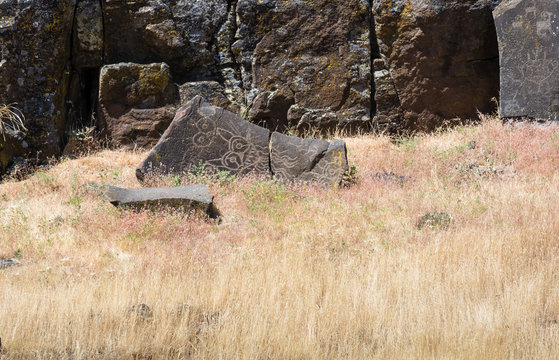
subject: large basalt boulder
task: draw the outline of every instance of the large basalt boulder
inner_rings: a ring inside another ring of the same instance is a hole
[[[105,44],[106,63],[129,62],[145,63],[158,62],[165,62],[170,65],[175,77],[203,78],[210,77],[217,73],[216,60],[218,53],[217,38],[221,28],[228,18],[228,0],[195,0],[187,1],[165,0],[140,0],[136,1],[106,0],[104,4]]]
[[[154,188],[130,189],[108,186],[105,193],[106,198],[115,206],[135,209],[139,210],[146,209],[164,209],[169,208],[178,209],[189,212],[193,212],[213,218],[217,218],[220,215],[213,201],[215,197],[210,194],[208,187],[204,184],[193,185],[178,187]]]
[[[399,121],[401,129],[413,131],[425,131],[432,130],[453,118],[467,119],[476,117],[477,111],[488,112],[493,109],[492,99],[498,96],[499,84],[498,51],[496,34],[492,16],[492,10],[498,1],[486,0],[394,0],[390,1],[374,0],[373,5],[376,35],[379,47],[378,54],[372,53],[385,61],[396,90],[403,116]],[[376,87],[381,90],[387,83],[386,73],[379,73],[374,79],[382,84]],[[382,123],[386,118],[375,118],[376,123]]]
[[[285,181],[297,181],[307,183],[317,183],[326,187],[332,187],[336,188],[341,184],[344,174],[348,169],[347,153],[344,141],[337,140],[330,143],[328,141],[315,139],[303,139],[298,137],[288,136],[275,132],[272,134],[270,147],[271,155],[271,169],[273,174],[278,178]]]
[[[136,171],[137,178],[142,181],[148,173],[155,170],[161,173],[182,174],[191,170],[193,166],[205,165],[209,169],[217,171],[228,171],[233,174],[241,175],[250,173],[263,174],[269,174],[269,131],[249,122],[226,110],[213,106],[198,96],[192,100],[178,111],[173,121],[146,159],[140,164]]]
[[[0,2],[0,104],[15,104],[25,115],[27,131],[24,137],[12,137],[11,141],[19,141],[19,144],[6,144],[0,135],[0,157],[3,168],[12,161],[15,152],[23,151],[26,156],[41,160],[60,153],[66,121],[65,100],[69,79],[73,17],[76,0],[33,0],[27,1],[5,0]]]
[[[234,175],[254,174],[269,177],[274,176],[283,181],[293,181],[307,183],[316,183],[328,187],[338,187],[348,167],[345,142],[304,139],[283,135],[279,133],[270,134],[269,130],[251,123],[230,112],[207,103],[200,97],[196,97],[178,111],[176,117],[158,143],[136,170],[138,180],[143,181],[151,174],[176,174],[181,175],[203,166],[209,171],[227,171]]]
[[[250,120],[272,129],[282,129],[289,127],[328,129],[333,127],[366,128],[370,125],[371,90],[370,65],[370,8],[368,2],[360,0],[324,0],[308,1],[286,0],[239,0],[237,7],[238,23],[237,39],[232,48],[241,67]],[[334,116],[304,116],[309,113],[320,114],[328,113]],[[290,111],[292,106],[297,106],[298,111]]]
[[[546,0],[509,0],[503,2],[494,12],[499,42],[501,70],[501,83],[500,114],[504,117],[527,117],[543,119],[559,120],[559,2]]]
[[[171,76],[169,66],[164,63],[157,63],[145,65],[130,63],[121,63],[104,66],[101,71],[99,89],[99,125],[113,147],[151,147],[156,143],[173,119],[179,94]]]

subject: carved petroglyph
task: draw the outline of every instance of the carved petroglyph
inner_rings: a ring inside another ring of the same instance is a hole
[[[527,117],[557,120],[559,115],[556,104],[556,95],[559,91],[559,1],[539,0],[509,0],[501,3],[494,13],[499,41],[501,68],[501,116],[506,117]]]
[[[259,139],[255,138],[249,134],[245,137],[236,135],[232,132],[225,129],[218,129],[217,135],[221,143],[227,143],[227,147],[225,153],[218,158],[205,160],[205,164],[217,170],[224,170],[236,173],[247,173],[253,171],[257,173],[267,172],[268,168],[267,162],[263,160],[262,155],[268,152],[267,146],[258,145]]]
[[[301,181],[307,183],[316,183],[330,187],[338,187],[348,167],[345,142],[341,141],[328,142],[324,140],[303,139],[270,132],[239,117],[230,112],[207,103],[200,97],[196,97],[184,107],[179,110],[172,123],[155,147],[137,169],[137,176],[141,181],[149,171],[156,170],[163,173],[182,174],[201,164],[207,169],[228,171],[232,174],[241,175],[252,173],[269,176],[273,175],[283,181]]]
[[[550,12],[545,11],[541,13],[539,18],[536,22],[536,27],[538,36],[544,37],[547,36],[551,36],[555,35],[554,30],[553,32],[552,22],[553,14]]]
[[[148,156],[137,169],[137,175],[140,180],[150,171],[156,169],[163,173],[181,174],[201,164],[205,165],[208,170],[223,171],[229,171],[234,174],[263,173],[268,172],[269,166],[268,144],[269,140],[269,131],[248,122],[230,112],[207,103],[200,97],[196,97],[177,112],[175,118],[160,140]]]
[[[272,172],[279,178],[283,180],[292,180],[319,184],[326,187],[338,187],[348,166],[347,161],[345,143],[342,141],[335,141],[331,143],[323,140],[305,139],[273,133],[271,140],[271,164]]]

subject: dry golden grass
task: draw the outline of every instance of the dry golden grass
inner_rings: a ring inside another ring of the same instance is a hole
[[[5,136],[7,132],[12,131],[22,131],[27,130],[24,125],[24,117],[20,111],[13,105],[0,105],[0,133],[4,141],[6,140]]]
[[[0,336],[5,350],[1,358],[77,358],[310,359],[345,358],[550,359],[559,357],[559,128],[528,125],[507,126],[495,120],[485,120],[481,125],[454,129],[448,132],[392,142],[386,137],[365,136],[347,139],[350,161],[358,167],[359,181],[353,187],[337,191],[312,188],[291,188],[256,179],[224,180],[211,185],[225,220],[219,225],[173,213],[132,212],[113,209],[89,182],[137,187],[133,170],[144,154],[106,151],[76,160],[65,161],[22,182],[6,182],[0,186],[0,257],[20,256],[21,265],[0,271]],[[417,227],[418,218],[431,212],[446,212],[453,218],[449,226]],[[128,307],[145,302],[153,311],[153,316],[145,319],[125,312]],[[385,171],[405,176],[403,181],[373,175]]]

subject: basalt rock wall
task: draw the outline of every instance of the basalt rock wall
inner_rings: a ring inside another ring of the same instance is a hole
[[[394,133],[432,130],[450,120],[475,118],[477,111],[493,111],[492,98],[499,96],[498,49],[492,12],[499,1],[484,0],[135,0],[5,0],[0,2],[0,104],[15,103],[25,116],[26,132],[0,137],[0,174],[19,156],[43,159],[61,153],[70,132],[85,126],[98,125],[114,146],[147,146],[165,131],[164,126],[150,126],[150,115],[157,124],[167,124],[168,110],[185,103],[200,92],[220,106],[269,129],[283,131],[287,128],[329,130],[341,127],[351,131],[371,131],[377,129]],[[175,91],[172,100],[147,108],[158,109],[165,105],[165,111],[146,111],[147,98],[139,104],[118,107],[119,102],[99,102],[104,95],[99,82],[118,85],[119,79],[110,80],[102,67],[125,63],[130,67],[168,66],[168,79]],[[118,108],[121,114],[108,116],[108,109]],[[144,135],[135,141],[135,133],[149,134],[148,139]]]

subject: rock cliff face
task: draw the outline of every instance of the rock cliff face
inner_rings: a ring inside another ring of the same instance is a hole
[[[68,90],[70,72],[72,28],[76,0],[40,0],[24,2],[12,0],[0,2],[0,104],[16,103],[27,119],[26,126],[29,130],[25,139],[11,142],[13,146],[6,146],[0,136],[0,173],[6,169],[13,157],[26,155],[46,157],[59,154],[61,150],[66,120],[66,97]]]
[[[165,130],[174,109],[200,93],[212,102],[272,130],[282,131],[288,128],[330,130],[336,128],[365,131],[379,129],[395,132],[432,130],[452,118],[474,118],[477,111],[492,110],[491,98],[498,96],[499,77],[497,40],[491,12],[499,1],[479,0],[140,0],[131,1],[110,0],[0,0],[0,104],[16,103],[25,115],[28,132],[4,141],[0,136],[0,174],[19,156],[44,158],[61,153],[69,131],[91,124],[99,125],[114,146],[148,146]],[[133,73],[125,80],[118,71],[100,71],[104,67],[124,63],[129,67],[156,67],[166,63],[172,97],[148,106],[150,95],[135,104],[122,103],[130,94],[120,94],[121,99],[101,100],[124,81],[139,84],[141,79]],[[100,89],[99,83],[112,85]]]
[[[237,7],[239,23],[236,41],[233,48],[241,67],[243,83],[249,110],[249,119],[273,128],[300,127],[323,128],[341,126],[367,129],[370,125],[371,96],[370,57],[370,4],[360,0],[272,1],[240,0]]]
[[[375,72],[375,81],[379,83],[380,97],[386,96],[391,79],[399,100],[391,99],[389,109],[382,108],[377,121],[379,125],[386,124],[393,129],[431,130],[454,118],[466,119],[475,117],[478,110],[484,112],[491,111],[494,105],[490,99],[498,96],[499,84],[499,71],[497,38],[491,12],[497,2],[488,0],[377,0],[373,7],[379,50],[376,55],[384,64],[378,64],[379,71]],[[388,119],[382,117],[384,112],[389,112]],[[399,111],[393,110],[399,102]]]

